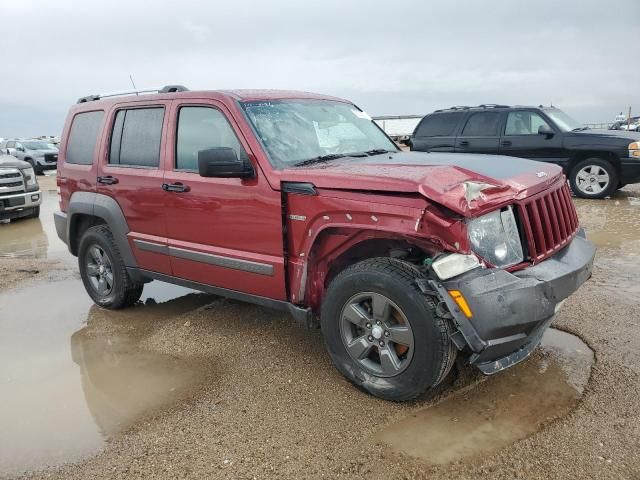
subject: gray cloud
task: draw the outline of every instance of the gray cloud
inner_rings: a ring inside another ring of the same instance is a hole
[[[92,93],[127,89],[131,73],[139,87],[181,83],[193,89],[239,88],[288,88],[317,91],[350,98],[372,114],[425,113],[441,107],[457,104],[500,103],[535,104],[552,102],[583,121],[607,121],[630,105],[640,111],[636,53],[640,47],[639,2],[606,3],[601,1],[555,1],[515,2],[506,0],[445,2],[324,0],[320,1],[221,2],[159,0],[155,2],[43,0],[1,0],[0,53],[4,61],[0,93],[0,136],[59,133],[68,107],[80,96]]]

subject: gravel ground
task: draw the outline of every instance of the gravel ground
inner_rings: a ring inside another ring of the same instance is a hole
[[[14,288],[28,282],[39,281],[54,281],[71,275],[68,269],[62,266],[59,262],[45,259],[15,258],[0,257],[0,288],[5,289]]]
[[[89,317],[89,327],[104,335],[118,335],[134,330],[137,348],[188,359],[198,359],[207,379],[184,400],[149,414],[127,430],[110,438],[104,451],[84,461],[26,475],[31,478],[81,479],[92,478],[374,478],[496,478],[500,479],[527,478],[640,478],[640,305],[632,290],[614,288],[621,269],[610,265],[609,258],[626,258],[620,246],[600,248],[593,279],[566,302],[554,326],[579,335],[596,353],[596,362],[583,397],[568,416],[551,422],[535,434],[488,457],[433,468],[413,459],[395,454],[370,439],[378,430],[459,389],[474,389],[484,380],[464,367],[436,397],[405,404],[387,403],[358,391],[336,372],[323,348],[320,332],[302,329],[287,316],[250,305],[219,299],[188,313],[162,318],[137,318],[129,323],[111,320],[108,314]],[[7,272],[15,287],[22,272],[12,271],[23,267],[0,260],[3,282]],[[582,220],[588,229],[600,220],[581,210]],[[638,269],[637,257],[633,258],[622,273]],[[638,190],[627,190],[627,195],[640,195]],[[42,260],[34,264],[43,273]]]

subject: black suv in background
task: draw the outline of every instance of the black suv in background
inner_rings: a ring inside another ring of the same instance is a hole
[[[503,105],[488,104],[475,107],[465,106],[439,110],[425,116],[417,126],[410,140],[411,150],[493,154],[520,157],[557,164],[563,167],[575,195],[585,198],[603,198],[629,183],[640,183],[640,133],[608,130],[593,130],[582,126],[562,111],[553,107],[514,107]]]

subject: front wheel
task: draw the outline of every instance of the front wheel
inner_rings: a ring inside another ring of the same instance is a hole
[[[106,225],[97,225],[86,230],[80,241],[78,256],[80,273],[86,290],[97,305],[110,309],[118,309],[130,306],[137,302],[142,294],[143,284],[135,281],[131,278],[126,269],[111,231]]]
[[[619,184],[618,175],[613,165],[608,161],[598,158],[590,158],[578,162],[571,170],[569,178],[571,189],[576,196],[583,198],[596,199],[600,199],[613,194]]]
[[[335,277],[329,286],[322,305],[321,320],[322,333],[329,353],[337,369],[355,385],[374,395],[387,400],[404,401],[413,399],[439,384],[448,374],[455,360],[457,351],[450,339],[451,329],[449,321],[437,316],[433,300],[420,291],[415,281],[423,275],[412,265],[396,259],[384,258],[373,258],[358,263],[348,268]]]

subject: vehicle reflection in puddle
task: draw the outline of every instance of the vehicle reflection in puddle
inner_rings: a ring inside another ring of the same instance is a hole
[[[65,244],[58,238],[53,218],[53,212],[58,209],[57,195],[56,191],[42,190],[43,201],[39,218],[14,220],[5,224],[0,224],[0,258],[5,257],[48,258],[61,261],[66,264],[76,264],[76,258],[70,255]]]
[[[588,380],[594,358],[593,353],[579,338],[558,330],[551,329],[545,334],[542,345],[530,359],[510,369],[495,375],[470,390],[455,394],[435,406],[424,408],[413,415],[387,427],[376,435],[375,441],[389,445],[395,451],[416,457],[430,464],[443,464],[483,454],[490,454],[539,430],[544,423],[567,414],[577,402]]]
[[[634,303],[640,302],[640,284],[637,280],[637,271],[640,264],[640,196],[639,192],[623,191],[615,193],[613,198],[599,201],[574,199],[581,222],[586,231],[588,239],[595,243],[598,248],[596,260],[596,267],[604,271],[604,274],[595,274],[591,281],[596,285],[609,291],[622,301]]]
[[[195,293],[187,289],[157,282],[146,285],[142,299],[147,304],[120,311],[107,311],[93,305],[79,280],[67,280],[32,286],[0,295],[0,390],[2,397],[0,404],[0,475],[35,469],[76,460],[96,452],[101,448],[106,437],[126,428],[139,418],[180,398],[200,382],[203,370],[192,362],[138,349],[137,343],[154,322],[187,312],[212,301],[213,297]]]

